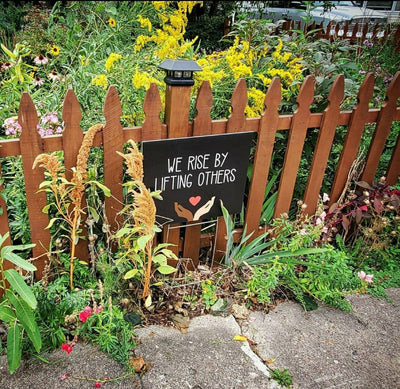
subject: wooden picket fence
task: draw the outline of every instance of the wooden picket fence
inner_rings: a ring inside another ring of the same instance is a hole
[[[357,43],[359,44],[367,40],[376,44],[381,44],[392,37],[392,44],[394,44],[396,48],[396,52],[400,52],[400,25],[382,24],[377,23],[372,26],[367,23],[363,25],[356,23],[352,26],[349,22],[341,23],[336,23],[332,21],[324,28],[322,23],[318,24],[314,23],[309,25],[303,25],[300,21],[296,23],[292,20],[286,20],[276,31],[284,30],[292,34],[296,29],[305,32],[303,33],[311,32],[316,39],[321,39],[321,38],[330,40],[339,39],[346,39],[352,43]]]
[[[373,95],[375,81],[372,73],[367,74],[358,94],[358,102],[352,111],[340,111],[340,104],[344,96],[344,75],[337,76],[327,97],[328,107],[321,113],[311,113],[310,109],[314,96],[314,79],[309,75],[303,83],[298,94],[296,111],[289,115],[280,115],[278,111],[281,100],[280,78],[274,78],[265,96],[265,111],[261,117],[246,118],[244,111],[248,102],[246,81],[242,78],[238,81],[231,99],[231,114],[228,119],[211,120],[210,113],[214,102],[210,85],[206,80],[197,94],[196,105],[197,115],[191,123],[189,117],[191,87],[167,85],[165,100],[165,123],[160,121],[162,105],[159,92],[155,84],[151,85],[146,94],[143,107],[145,119],[141,126],[125,128],[121,125],[122,108],[116,88],[111,85],[106,96],[103,111],[105,119],[103,130],[95,135],[94,146],[102,146],[104,154],[104,183],[111,191],[113,196],[105,199],[106,214],[111,231],[116,231],[121,225],[120,211],[123,203],[122,181],[123,175],[123,159],[116,151],[122,152],[124,144],[130,139],[137,141],[252,131],[258,133],[245,217],[248,232],[261,230],[259,223],[276,135],[278,131],[289,131],[288,140],[273,217],[289,211],[308,128],[318,128],[319,132],[303,200],[308,205],[307,212],[311,214],[315,212],[337,126],[347,126],[347,133],[330,192],[331,203],[336,201],[345,187],[349,171],[356,157],[366,123],[376,123],[375,132],[370,145],[361,179],[370,183],[374,180],[381,155],[394,120],[400,120],[400,108],[397,103],[400,96],[400,72],[397,72],[386,92],[386,99],[381,109],[369,109],[369,103]],[[39,185],[44,179],[44,172],[41,168],[31,169],[37,154],[63,150],[67,177],[71,179],[71,168],[76,165],[76,159],[84,134],[80,126],[82,115],[79,103],[73,90],[69,90],[65,97],[62,113],[65,128],[62,134],[49,136],[41,138],[36,129],[38,122],[37,111],[29,94],[23,93],[19,109],[19,122],[23,128],[19,139],[0,140],[0,158],[22,155],[26,195],[32,243],[36,243],[32,256],[39,257],[35,263],[38,268],[37,278],[42,274],[50,241],[49,230],[44,228],[49,224],[48,215],[41,212],[46,203],[46,194],[38,191]],[[216,258],[221,257],[226,243],[224,222],[220,216],[211,240],[210,234],[202,235],[200,224],[186,225],[181,235],[179,226],[164,233],[162,238],[177,246],[173,249],[184,258],[192,258],[196,264],[200,248],[214,244]],[[392,186],[398,181],[400,170],[400,135],[386,171],[387,183]],[[9,231],[6,204],[0,198],[0,205],[4,211],[0,218],[0,234]],[[82,240],[78,246],[77,257],[82,258],[88,255],[87,244]]]

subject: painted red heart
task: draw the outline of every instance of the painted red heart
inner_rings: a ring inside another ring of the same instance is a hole
[[[195,206],[200,202],[201,198],[201,196],[193,196],[189,198],[189,202],[194,206]]]

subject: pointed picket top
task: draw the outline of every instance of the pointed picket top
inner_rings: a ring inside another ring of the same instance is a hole
[[[62,112],[62,116],[64,123],[64,130],[62,134],[63,139],[64,161],[66,172],[66,177],[69,181],[72,177],[72,168],[76,166],[77,156],[83,140],[83,132],[80,126],[80,124],[82,117],[81,108],[75,93],[72,89],[69,89],[66,94]]]
[[[113,122],[117,117],[118,119],[118,123],[123,113],[122,108],[118,93],[116,87],[112,84],[108,89],[105,100],[105,102],[103,110],[104,117],[106,118],[106,121],[112,120]]]
[[[202,84],[199,90],[196,101],[196,105],[195,105],[197,112],[196,116],[193,121],[193,136],[204,135],[210,135],[212,132],[212,127],[211,110],[213,106],[213,97],[211,87],[209,81],[205,80]]]
[[[149,88],[146,93],[143,106],[143,109],[145,116],[144,122],[142,124],[142,140],[159,139],[161,138],[161,128],[162,124],[160,118],[162,107],[159,91],[155,83],[151,83]]]
[[[227,126],[227,132],[238,132],[245,131],[245,121],[246,123],[245,109],[248,103],[247,88],[246,80],[242,78],[243,79],[239,79],[233,92],[231,100],[231,106],[232,110],[231,114],[228,119]]]
[[[397,105],[397,101],[400,97],[400,72],[397,72],[387,89],[385,101],[379,113],[375,130],[368,153],[361,180],[371,184],[375,177],[376,171],[378,167],[381,155],[385,146],[385,143],[388,136],[395,116]]]
[[[37,111],[35,106],[29,94],[25,92],[22,95],[20,102],[18,120],[22,128],[20,139],[21,141],[25,141],[30,143],[33,141],[32,146],[39,148],[41,152],[42,145],[41,136],[37,130],[37,126],[39,123]]]
[[[268,113],[271,113],[278,112],[279,104],[280,106],[282,96],[281,89],[281,85],[280,78],[278,77],[273,77],[273,78],[270,84],[266,93],[264,101],[265,111],[268,111]],[[265,116],[265,112],[262,116],[263,117]]]
[[[335,79],[328,96],[328,105],[323,114],[323,117],[315,149],[308,179],[303,200],[303,201],[308,207],[303,211],[309,215],[313,215],[316,209],[321,188],[325,172],[339,119],[340,113],[340,105],[344,97],[344,75],[338,75]]]
[[[305,78],[302,84],[297,98],[296,100],[297,106],[293,119],[294,119],[302,113],[310,113],[310,106],[313,101],[314,97],[314,77],[310,75]]]

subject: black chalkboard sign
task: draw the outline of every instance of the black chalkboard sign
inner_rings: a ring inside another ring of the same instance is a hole
[[[144,158],[144,183],[151,191],[160,190],[163,200],[156,200],[157,216],[160,223],[204,220],[209,219],[222,215],[220,199],[230,213],[240,212],[243,200],[252,139],[256,136],[254,132],[237,133],[150,141],[142,141],[142,151]]]

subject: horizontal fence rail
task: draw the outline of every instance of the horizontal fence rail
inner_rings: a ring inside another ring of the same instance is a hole
[[[303,199],[309,214],[314,214],[317,205],[337,126],[347,126],[347,132],[330,192],[331,204],[337,200],[345,187],[351,167],[357,155],[364,129],[367,123],[375,123],[375,130],[366,159],[362,179],[370,183],[374,180],[380,159],[393,122],[400,120],[400,108],[397,103],[400,96],[400,73],[398,71],[387,90],[385,101],[380,109],[370,109],[369,104],[373,94],[375,80],[372,73],[367,74],[359,90],[357,103],[352,111],[340,111],[340,105],[344,95],[344,75],[337,76],[329,92],[327,108],[321,113],[312,113],[310,109],[314,96],[314,79],[309,75],[303,83],[298,94],[296,111],[289,115],[280,115],[278,111],[282,96],[280,78],[274,78],[265,96],[265,110],[261,117],[246,118],[244,111],[248,101],[246,80],[242,79],[238,81],[231,99],[231,116],[222,120],[211,120],[210,113],[213,103],[212,92],[208,81],[203,82],[196,99],[197,116],[189,123],[190,87],[178,86],[168,86],[166,94],[165,123],[160,120],[162,107],[159,92],[155,84],[151,85],[146,94],[143,107],[145,119],[141,126],[125,128],[121,125],[122,108],[116,88],[112,85],[107,92],[103,109],[105,121],[102,131],[96,133],[93,146],[102,146],[104,157],[104,183],[114,196],[105,198],[105,212],[111,231],[115,232],[121,225],[120,212],[123,206],[122,182],[123,178],[123,159],[117,152],[122,152],[124,144],[130,139],[136,142],[150,140],[252,131],[258,134],[244,220],[248,233],[261,230],[260,221],[276,136],[279,131],[288,131],[288,141],[274,211],[274,218],[289,211],[307,132],[310,129],[318,129],[318,138],[312,157],[311,167]],[[0,158],[21,156],[25,181],[25,187],[32,243],[36,243],[32,256],[40,258],[35,262],[38,269],[37,277],[41,277],[50,243],[50,232],[45,227],[49,224],[48,215],[41,212],[47,202],[45,192],[38,192],[39,186],[44,179],[44,172],[41,168],[31,169],[36,156],[44,152],[63,151],[67,178],[76,164],[76,159],[84,134],[80,125],[82,115],[79,103],[72,89],[65,96],[62,113],[65,128],[62,134],[41,137],[37,131],[38,115],[34,104],[28,93],[23,94],[19,109],[19,122],[23,128],[19,139],[0,139]],[[214,243],[215,258],[221,258],[224,250],[226,230],[221,216],[211,240],[210,234],[202,234],[199,224],[185,226],[184,234],[180,233],[180,226],[174,225],[175,229],[164,230],[163,239],[175,245],[175,252],[197,263],[200,248]],[[398,182],[400,171],[400,139],[399,135],[386,172],[387,182],[390,186]],[[4,234],[9,231],[7,211],[5,201],[0,197],[0,205],[4,211],[0,218],[0,233]],[[81,241],[78,246],[76,256],[80,258],[88,256],[87,242]]]

